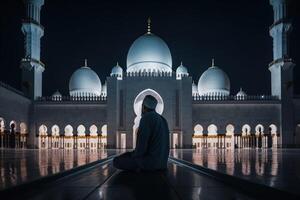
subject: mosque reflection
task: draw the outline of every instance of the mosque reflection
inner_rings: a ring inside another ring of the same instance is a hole
[[[194,150],[176,150],[171,151],[171,156],[177,158],[186,160],[198,165],[211,169],[219,171],[230,175],[257,176],[277,176],[281,161],[278,155],[278,149],[269,150],[271,149],[238,149],[234,150],[226,149],[196,149]]]
[[[293,193],[300,194],[300,175],[299,171],[300,163],[300,149],[252,149],[247,149],[171,149],[170,156],[185,160],[201,166],[258,183],[285,190]],[[100,149],[90,150],[84,149],[80,150],[66,149],[31,150],[29,149],[0,149],[0,190],[42,177],[54,174],[101,159],[123,152],[120,150],[106,150]],[[184,187],[188,184],[185,180],[189,180],[196,184],[203,182],[202,178],[191,171],[185,170],[180,166],[170,163],[168,173],[175,177],[174,181]],[[109,173],[107,166],[102,166],[103,174],[107,176]],[[106,194],[108,191],[102,191]]]
[[[171,150],[170,156],[175,158],[182,159],[200,166],[233,176],[256,183],[262,184],[290,192],[295,194],[300,195],[300,175],[299,171],[300,165],[300,149],[276,149],[260,148],[256,149],[251,148],[247,149],[198,149],[188,150],[182,149]],[[172,170],[176,175],[178,170],[175,166]],[[189,178],[193,179],[194,175]]]
[[[2,149],[0,152],[1,161],[0,164],[0,173],[1,177],[0,182],[0,190],[6,188],[25,182],[34,180],[38,178],[54,174],[93,162],[111,155],[115,154],[115,151],[105,150],[48,150],[16,150]]]

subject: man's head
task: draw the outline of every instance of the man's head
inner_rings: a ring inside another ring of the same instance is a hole
[[[147,112],[155,110],[156,107],[158,102],[157,102],[156,98],[151,95],[146,95],[143,101],[142,106],[142,114],[146,113]]]

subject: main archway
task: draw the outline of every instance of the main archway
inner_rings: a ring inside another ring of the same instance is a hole
[[[136,139],[137,129],[139,126],[140,118],[141,120],[142,104],[144,99],[146,95],[151,95],[157,99],[158,103],[155,110],[156,110],[157,113],[162,114],[164,109],[164,103],[162,98],[159,93],[152,89],[148,88],[140,92],[136,97],[133,104],[134,112],[136,116],[134,120],[133,133],[133,148],[135,148]]]

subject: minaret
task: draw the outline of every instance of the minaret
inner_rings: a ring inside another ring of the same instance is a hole
[[[289,34],[292,29],[292,25],[287,19],[287,0],[270,0],[270,4],[273,6],[274,16],[274,21],[270,28],[270,34],[273,39],[273,61],[269,64],[269,69],[271,72],[271,91],[272,95],[277,96],[281,99],[287,98],[291,98],[293,95],[293,69],[294,65],[288,54],[289,44]]]
[[[294,145],[294,119],[293,96],[293,69],[294,65],[288,54],[289,45],[289,34],[291,31],[292,27],[291,23],[287,19],[287,0],[270,0],[270,4],[273,6],[274,16],[274,21],[270,28],[270,34],[273,39],[273,61],[269,64],[269,69],[271,72],[271,91],[273,96],[278,96],[281,101],[281,108],[278,133],[280,134],[279,141],[279,147],[288,147]]]
[[[33,100],[37,98],[42,96],[42,74],[44,70],[44,64],[40,60],[40,40],[44,33],[44,29],[40,23],[40,10],[44,3],[44,0],[24,0],[26,7],[26,13],[25,18],[22,23],[22,31],[25,36],[25,57],[21,60],[22,78],[22,89],[25,94]]]

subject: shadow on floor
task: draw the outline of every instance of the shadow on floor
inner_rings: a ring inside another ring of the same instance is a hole
[[[179,199],[175,191],[169,184],[166,180],[166,172],[158,171],[160,172],[134,172],[118,171],[115,175],[110,178],[98,191],[91,195],[89,199],[153,199],[157,199],[159,196],[159,199]]]

